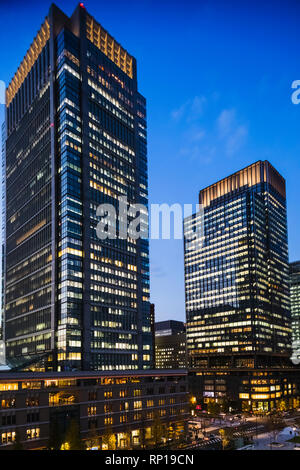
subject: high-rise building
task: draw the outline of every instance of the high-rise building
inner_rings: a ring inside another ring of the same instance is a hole
[[[186,339],[185,326],[183,322],[172,320],[155,322],[155,367],[158,369],[181,369],[187,367],[186,354]]]
[[[97,207],[102,203],[112,204],[117,210],[119,196],[127,197],[128,204],[137,203],[147,205],[148,195],[147,169],[146,103],[144,97],[138,92],[136,60],[80,4],[70,18],[53,5],[6,91],[6,190],[5,335],[7,359],[13,366],[60,370],[74,369],[117,370],[148,368],[151,363],[152,347],[149,307],[149,263],[148,240],[128,237],[100,240],[97,236]]]
[[[271,370],[293,367],[289,359],[291,344],[291,328],[288,278],[289,274],[288,261],[286,199],[285,179],[266,161],[260,161],[200,191],[200,212],[184,220],[185,246],[185,277],[187,332],[187,346],[191,368],[202,374],[204,398],[225,397],[229,378],[239,377],[240,382],[231,382],[232,389],[236,390],[236,399],[245,399],[244,406],[249,406],[256,410],[265,410],[275,406],[276,392],[272,393],[272,381],[277,380]],[[256,375],[269,374],[261,383],[261,390]],[[290,397],[295,391],[294,383],[290,383]],[[198,229],[202,223],[202,231]]]
[[[300,347],[300,261],[290,263],[290,293],[291,309],[292,331],[292,345],[293,343],[298,350]]]
[[[1,294],[0,299],[1,306],[0,307],[0,365],[5,363],[5,353],[4,330],[4,284],[5,262],[5,242],[4,244],[5,236],[5,189],[6,175],[5,152],[6,130],[5,122],[3,122],[1,130],[1,195],[1,283],[0,290]]]
[[[150,324],[152,339],[153,350],[152,361],[152,368],[155,368],[155,305],[156,304],[152,303],[150,305]]]

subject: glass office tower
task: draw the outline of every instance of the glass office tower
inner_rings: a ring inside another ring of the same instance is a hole
[[[187,332],[187,340],[192,366],[234,362],[238,365],[244,365],[268,362],[273,355],[285,354],[290,349],[290,318],[288,276],[288,258],[285,181],[268,162],[258,162],[199,192],[200,202],[204,211],[204,241],[198,249],[191,248],[185,251],[185,269]],[[185,220],[185,234],[188,238],[196,227],[198,218],[197,214]]]
[[[200,191],[199,203],[202,211],[184,220],[185,248],[185,277],[187,332],[187,346],[191,368],[201,375],[203,396],[207,399],[232,396],[233,402],[245,399],[244,405],[256,410],[266,411],[275,406],[275,400],[287,393],[287,398],[296,394],[296,384],[288,376],[276,375],[275,371],[293,369],[289,359],[291,350],[291,327],[289,293],[289,277],[285,180],[267,161],[260,161]],[[198,243],[194,239],[201,223],[203,236]],[[285,392],[289,379],[289,393]],[[252,395],[251,391],[260,392]]]
[[[4,290],[5,254],[5,242],[4,244],[5,236],[5,179],[6,174],[5,167],[6,169],[5,160],[5,152],[6,130],[5,122],[3,122],[1,130],[1,238],[1,296],[0,319],[0,364],[5,364],[5,353],[4,330]]]
[[[295,343],[295,348],[298,349],[300,348],[300,261],[290,263],[289,268],[290,266],[290,293],[291,309],[292,331],[292,340],[294,345]]]
[[[110,203],[118,209],[118,198],[127,196],[128,203],[141,203],[147,205],[148,195],[147,164],[146,101],[137,89],[136,60],[79,4],[70,19],[53,4],[41,28],[6,91],[6,200],[5,337],[8,362],[18,367],[62,370],[73,369],[117,370],[149,368],[152,358],[152,346],[149,305],[149,257],[148,240],[126,237],[113,240],[100,240],[95,232],[99,219],[95,213],[99,204]]]

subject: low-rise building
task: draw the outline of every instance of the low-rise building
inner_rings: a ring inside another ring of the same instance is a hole
[[[86,448],[112,449],[129,448],[145,448],[159,445],[168,439],[176,440],[185,437],[185,426],[188,415],[187,371],[147,371],[121,372],[113,371],[102,373],[96,372],[26,373],[4,372],[0,373],[0,449],[10,449],[18,444],[26,449],[69,448],[68,435],[77,429],[81,440]]]
[[[300,384],[299,369],[291,363],[286,362],[281,368],[277,367],[270,367],[262,369],[252,369],[245,367],[239,369],[229,366],[227,370],[223,368],[217,367],[214,370],[190,371],[189,378],[189,390],[198,405],[198,409],[208,409],[209,403],[217,403],[220,407],[220,411],[232,411],[260,413],[267,413],[271,411],[285,411],[299,408],[300,404]]]

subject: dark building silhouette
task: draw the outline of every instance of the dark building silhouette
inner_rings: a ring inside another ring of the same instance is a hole
[[[178,369],[187,367],[186,354],[186,339],[185,326],[183,322],[171,320],[167,321],[155,322],[155,366],[159,369]]]

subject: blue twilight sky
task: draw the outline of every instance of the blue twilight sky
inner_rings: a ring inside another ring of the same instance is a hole
[[[137,58],[139,89],[148,101],[149,173],[150,203],[196,203],[200,189],[259,159],[268,159],[287,180],[290,261],[300,259],[299,237],[300,233],[299,203],[300,169],[300,107],[291,103],[291,83],[300,77],[300,2],[284,0],[249,1],[189,0],[115,0],[109,1],[85,0],[85,7],[125,48]],[[30,0],[0,0],[0,34],[1,42],[0,79],[9,82],[48,11],[50,2]],[[151,299],[156,305],[156,319],[185,319],[184,302],[183,241],[151,241]],[[57,0],[57,5],[70,15],[78,3],[72,0]]]

